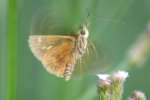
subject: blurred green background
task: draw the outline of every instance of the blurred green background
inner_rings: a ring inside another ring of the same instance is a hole
[[[32,54],[28,45],[28,38],[32,30],[33,34],[45,33],[49,34],[62,33],[68,33],[75,29],[78,25],[83,23],[86,19],[87,13],[91,14],[88,20],[90,24],[89,31],[90,29],[90,37],[96,46],[98,53],[102,47],[107,59],[106,62],[111,62],[112,67],[116,66],[120,64],[124,58],[130,46],[134,43],[137,38],[143,31],[150,18],[150,0],[0,0],[0,47],[1,45],[0,54],[0,100],[97,100],[96,86],[97,78],[93,75],[89,75],[82,77],[75,78],[68,82],[47,73],[38,60]],[[135,89],[143,90],[146,94],[147,98],[150,98],[150,82],[149,78],[150,64],[150,56],[147,55],[148,60],[143,64],[143,68],[138,68],[130,71],[130,76],[127,81],[125,85],[125,90],[124,99]],[[49,30],[49,25],[53,25],[55,24],[56,28]],[[97,62],[96,64],[97,67],[101,67]],[[52,17],[55,19],[50,19],[51,15],[55,15]],[[45,21],[39,21],[44,19],[45,17]],[[50,17],[46,17],[50,14]]]

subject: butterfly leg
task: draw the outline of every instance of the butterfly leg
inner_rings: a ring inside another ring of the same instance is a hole
[[[79,62],[79,69],[80,75],[83,71],[82,66],[82,59],[80,57]]]
[[[86,48],[87,55],[89,56],[90,55],[89,50],[89,48]]]

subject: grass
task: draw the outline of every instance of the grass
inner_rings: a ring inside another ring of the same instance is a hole
[[[7,90],[6,97],[7,95],[7,100],[15,100],[16,98],[16,82],[17,66],[17,41],[18,43],[17,38],[17,13],[16,0],[8,0],[7,7],[7,27],[6,25],[7,33],[6,31],[7,39],[7,63],[6,61],[7,65]]]

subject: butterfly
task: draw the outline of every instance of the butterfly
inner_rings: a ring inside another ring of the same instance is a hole
[[[80,29],[79,30],[77,35],[63,36],[65,35],[30,35],[29,38],[29,47],[30,47],[32,52],[37,59],[41,62],[46,70],[50,73],[59,77],[63,77],[66,80],[70,80],[71,77],[75,67],[78,61],[82,59],[82,57],[86,54],[88,50],[87,49],[89,33],[87,26],[88,25],[82,25]]]

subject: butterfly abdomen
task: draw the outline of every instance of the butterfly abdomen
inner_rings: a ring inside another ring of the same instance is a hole
[[[64,72],[64,76],[65,80],[69,80],[71,77],[72,73],[74,69],[74,64],[67,64]]]

